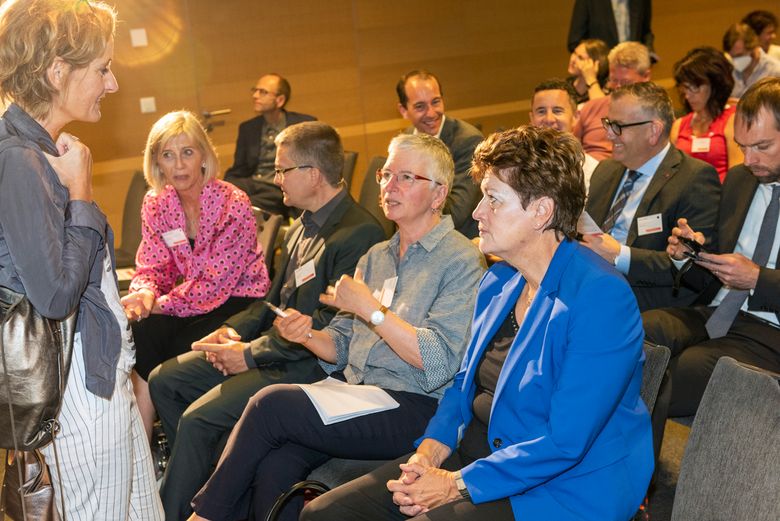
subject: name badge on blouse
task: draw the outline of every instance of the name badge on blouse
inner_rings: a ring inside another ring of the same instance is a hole
[[[180,227],[176,229],[170,230],[162,234],[165,244],[170,248],[183,245],[189,243],[185,233]]]
[[[300,287],[307,282],[313,279],[316,275],[315,270],[314,260],[312,259],[306,263],[302,266],[295,270],[294,274],[295,276],[296,287]]]
[[[392,303],[397,283],[398,277],[397,276],[386,279],[381,290],[375,290],[372,295],[379,301],[381,305],[389,308]]]
[[[693,137],[691,149],[692,153],[706,153],[710,151],[711,137]]]
[[[638,218],[637,220],[638,236],[656,233],[663,231],[662,214],[658,213],[656,214],[650,215]]]

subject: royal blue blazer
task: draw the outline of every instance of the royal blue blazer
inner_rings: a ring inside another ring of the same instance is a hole
[[[524,521],[537,520],[627,520],[634,514],[646,493],[653,468],[653,448],[649,414],[640,394],[644,356],[642,351],[643,329],[635,298],[624,277],[593,252],[573,241],[563,241],[556,251],[535,298],[508,353],[495,390],[488,430],[488,443],[493,454],[464,467],[461,474],[475,504],[509,497],[516,520]],[[460,436],[473,417],[474,380],[476,368],[494,334],[517,301],[526,281],[519,272],[505,263],[497,263],[484,275],[479,287],[468,350],[452,387],[447,390],[422,439],[433,438],[455,450]]]

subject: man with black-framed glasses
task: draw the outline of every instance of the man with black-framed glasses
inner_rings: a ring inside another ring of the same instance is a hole
[[[251,89],[254,111],[259,115],[240,124],[234,157],[234,164],[225,172],[225,180],[244,190],[249,196],[253,205],[269,212],[290,217],[290,208],[283,204],[281,191],[274,183],[274,162],[276,150],[274,139],[285,127],[302,122],[316,120],[314,116],[284,110],[291,97],[291,88],[289,82],[279,74],[271,73],[260,77]]]
[[[695,229],[704,230],[707,237],[712,237],[717,220],[720,186],[716,171],[709,164],[686,155],[669,143],[669,135],[673,119],[671,100],[664,89],[650,82],[641,82],[622,87],[612,93],[608,114],[601,122],[613,149],[613,157],[600,162],[592,176],[586,209],[602,230],[604,234],[584,235],[583,242],[624,274],[632,286],[642,311],[659,307],[689,305],[696,296],[691,290],[682,287],[675,296],[668,274],[672,264],[665,252],[668,236],[680,216],[696,222]]]

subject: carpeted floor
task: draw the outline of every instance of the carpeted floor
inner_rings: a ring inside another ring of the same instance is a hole
[[[666,429],[660,457],[660,471],[658,475],[657,482],[650,494],[650,504],[649,511],[651,521],[669,521],[671,517],[672,506],[674,498],[674,490],[679,472],[681,459],[691,428],[671,420],[666,423]],[[0,482],[3,481],[5,462],[5,451],[0,450]],[[7,517],[4,521],[11,521]]]

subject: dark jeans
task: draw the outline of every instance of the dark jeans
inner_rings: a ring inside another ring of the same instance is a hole
[[[212,367],[200,352],[191,352],[165,362],[151,373],[149,380],[150,392],[172,450],[162,487],[160,491],[167,519],[174,521],[185,520],[192,512],[190,502],[209,477],[223,439],[235,425],[250,398],[259,390],[271,384],[296,382],[307,383],[323,379],[325,375],[314,358],[283,364],[277,364],[258,369],[252,369],[237,375],[226,377]]]
[[[406,521],[410,519],[399,511],[399,507],[392,502],[392,494],[386,489],[386,481],[399,478],[400,472],[398,465],[406,462],[412,454],[408,454],[392,462],[387,463],[374,471],[341,486],[316,499],[307,505],[300,517],[300,521]],[[450,521],[454,520],[483,521],[515,521],[509,499],[504,499],[476,505],[466,500],[457,500],[412,518],[415,521]],[[464,461],[459,452],[455,451],[440,467],[452,471],[460,469],[469,462]]]
[[[230,297],[220,306],[208,313],[201,315],[189,317],[178,317],[169,315],[153,314],[141,321],[131,323],[136,347],[136,361],[135,370],[144,380],[148,380],[149,373],[158,365],[167,360],[191,351],[191,344],[218,328],[230,317],[242,311],[257,299],[253,297]]]
[[[414,440],[421,436],[437,405],[435,398],[406,392],[387,391],[400,404],[398,408],[325,426],[307,396],[297,385],[274,385],[264,389],[251,399],[231,436],[213,475],[193,500],[194,511],[211,521],[234,520],[245,511],[245,504],[251,494],[250,519],[263,519],[279,495],[307,476],[311,470],[331,457],[380,460],[393,459],[412,450]],[[296,521],[301,504],[299,500],[283,510],[279,520]]]

